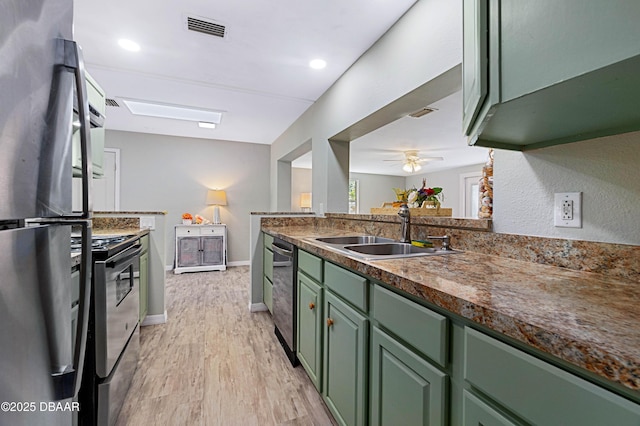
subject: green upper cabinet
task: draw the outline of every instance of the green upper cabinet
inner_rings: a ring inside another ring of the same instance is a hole
[[[93,178],[100,178],[104,175],[103,167],[104,159],[105,131],[104,127],[92,127],[90,130],[92,157]],[[93,78],[85,72],[87,93],[90,106],[98,112],[104,117],[106,110],[106,96],[105,92]],[[80,133],[75,131],[73,135],[72,152],[73,177],[80,177],[82,173],[82,161],[80,145]]]
[[[640,2],[636,0],[615,0],[604,2],[587,2],[580,0],[522,2],[518,0],[463,0],[463,87],[464,109],[463,126],[471,144],[506,149],[525,150],[633,131],[640,130],[640,110],[636,107],[640,95],[640,29],[636,19],[640,14]]]

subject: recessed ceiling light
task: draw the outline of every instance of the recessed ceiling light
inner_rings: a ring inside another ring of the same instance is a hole
[[[174,119],[219,124],[221,120],[222,112],[177,105],[162,104],[145,101],[123,100],[123,101],[132,114],[163,118],[167,118]]]
[[[216,124],[215,123],[207,122],[198,122],[198,126],[201,128],[211,129],[215,129],[216,128]]]
[[[124,49],[128,51],[134,52],[138,52],[140,49],[140,45],[133,41],[126,39],[119,39],[118,42],[119,46]]]
[[[327,64],[325,60],[321,59],[314,59],[309,62],[309,66],[314,69],[321,69],[325,68]]]

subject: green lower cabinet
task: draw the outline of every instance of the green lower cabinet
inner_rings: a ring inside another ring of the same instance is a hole
[[[370,390],[371,412],[370,425],[401,425],[405,426],[416,425],[447,425],[448,409],[448,379],[447,375],[405,347],[390,336],[374,326],[372,330],[371,359],[371,383]]]
[[[148,288],[149,284],[148,263],[149,256],[148,252],[144,252],[140,257],[139,285],[139,316],[140,324],[144,320],[147,314],[148,310]]]
[[[322,295],[323,291],[322,287],[300,271],[297,276],[297,290],[298,322],[297,326],[298,358],[300,362],[318,391],[321,391],[322,355],[322,330],[323,326],[322,305]]]
[[[640,405],[634,403],[582,379],[469,327],[465,327],[465,340],[464,378],[468,383],[518,418],[529,424],[551,426],[600,426],[604,425],[627,426],[640,426]]]
[[[516,426],[517,424],[512,422],[509,420],[475,396],[464,390],[463,393],[463,416],[464,426]]]
[[[267,308],[269,312],[272,312],[273,299],[272,294],[272,290],[273,286],[271,281],[265,276],[263,278],[263,301]]]
[[[367,348],[368,338],[368,319],[329,291],[325,291],[324,312],[326,323],[323,358],[324,362],[323,383],[323,397],[338,424],[354,426],[367,424],[366,417],[367,412],[366,401],[367,390],[368,354]]]

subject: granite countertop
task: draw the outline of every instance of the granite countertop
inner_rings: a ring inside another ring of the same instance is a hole
[[[640,311],[636,308],[640,296],[640,286],[636,282],[589,272],[583,272],[468,251],[451,255],[368,261],[338,253],[306,239],[310,237],[345,235],[350,233],[339,229],[321,229],[310,226],[271,227],[263,225],[263,231],[293,243],[300,248],[374,278],[470,320],[636,391],[640,390]]]

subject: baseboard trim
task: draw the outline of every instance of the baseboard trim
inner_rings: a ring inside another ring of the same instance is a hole
[[[268,311],[266,304],[262,303],[251,303],[250,302],[249,307],[250,312],[255,312]]]
[[[250,261],[248,260],[243,260],[245,261],[240,261],[228,262],[228,266],[232,267],[241,266],[248,266],[250,265]]]
[[[141,324],[141,326],[145,326],[163,324],[167,322],[167,313],[165,309],[164,314],[151,315],[147,315]]]

